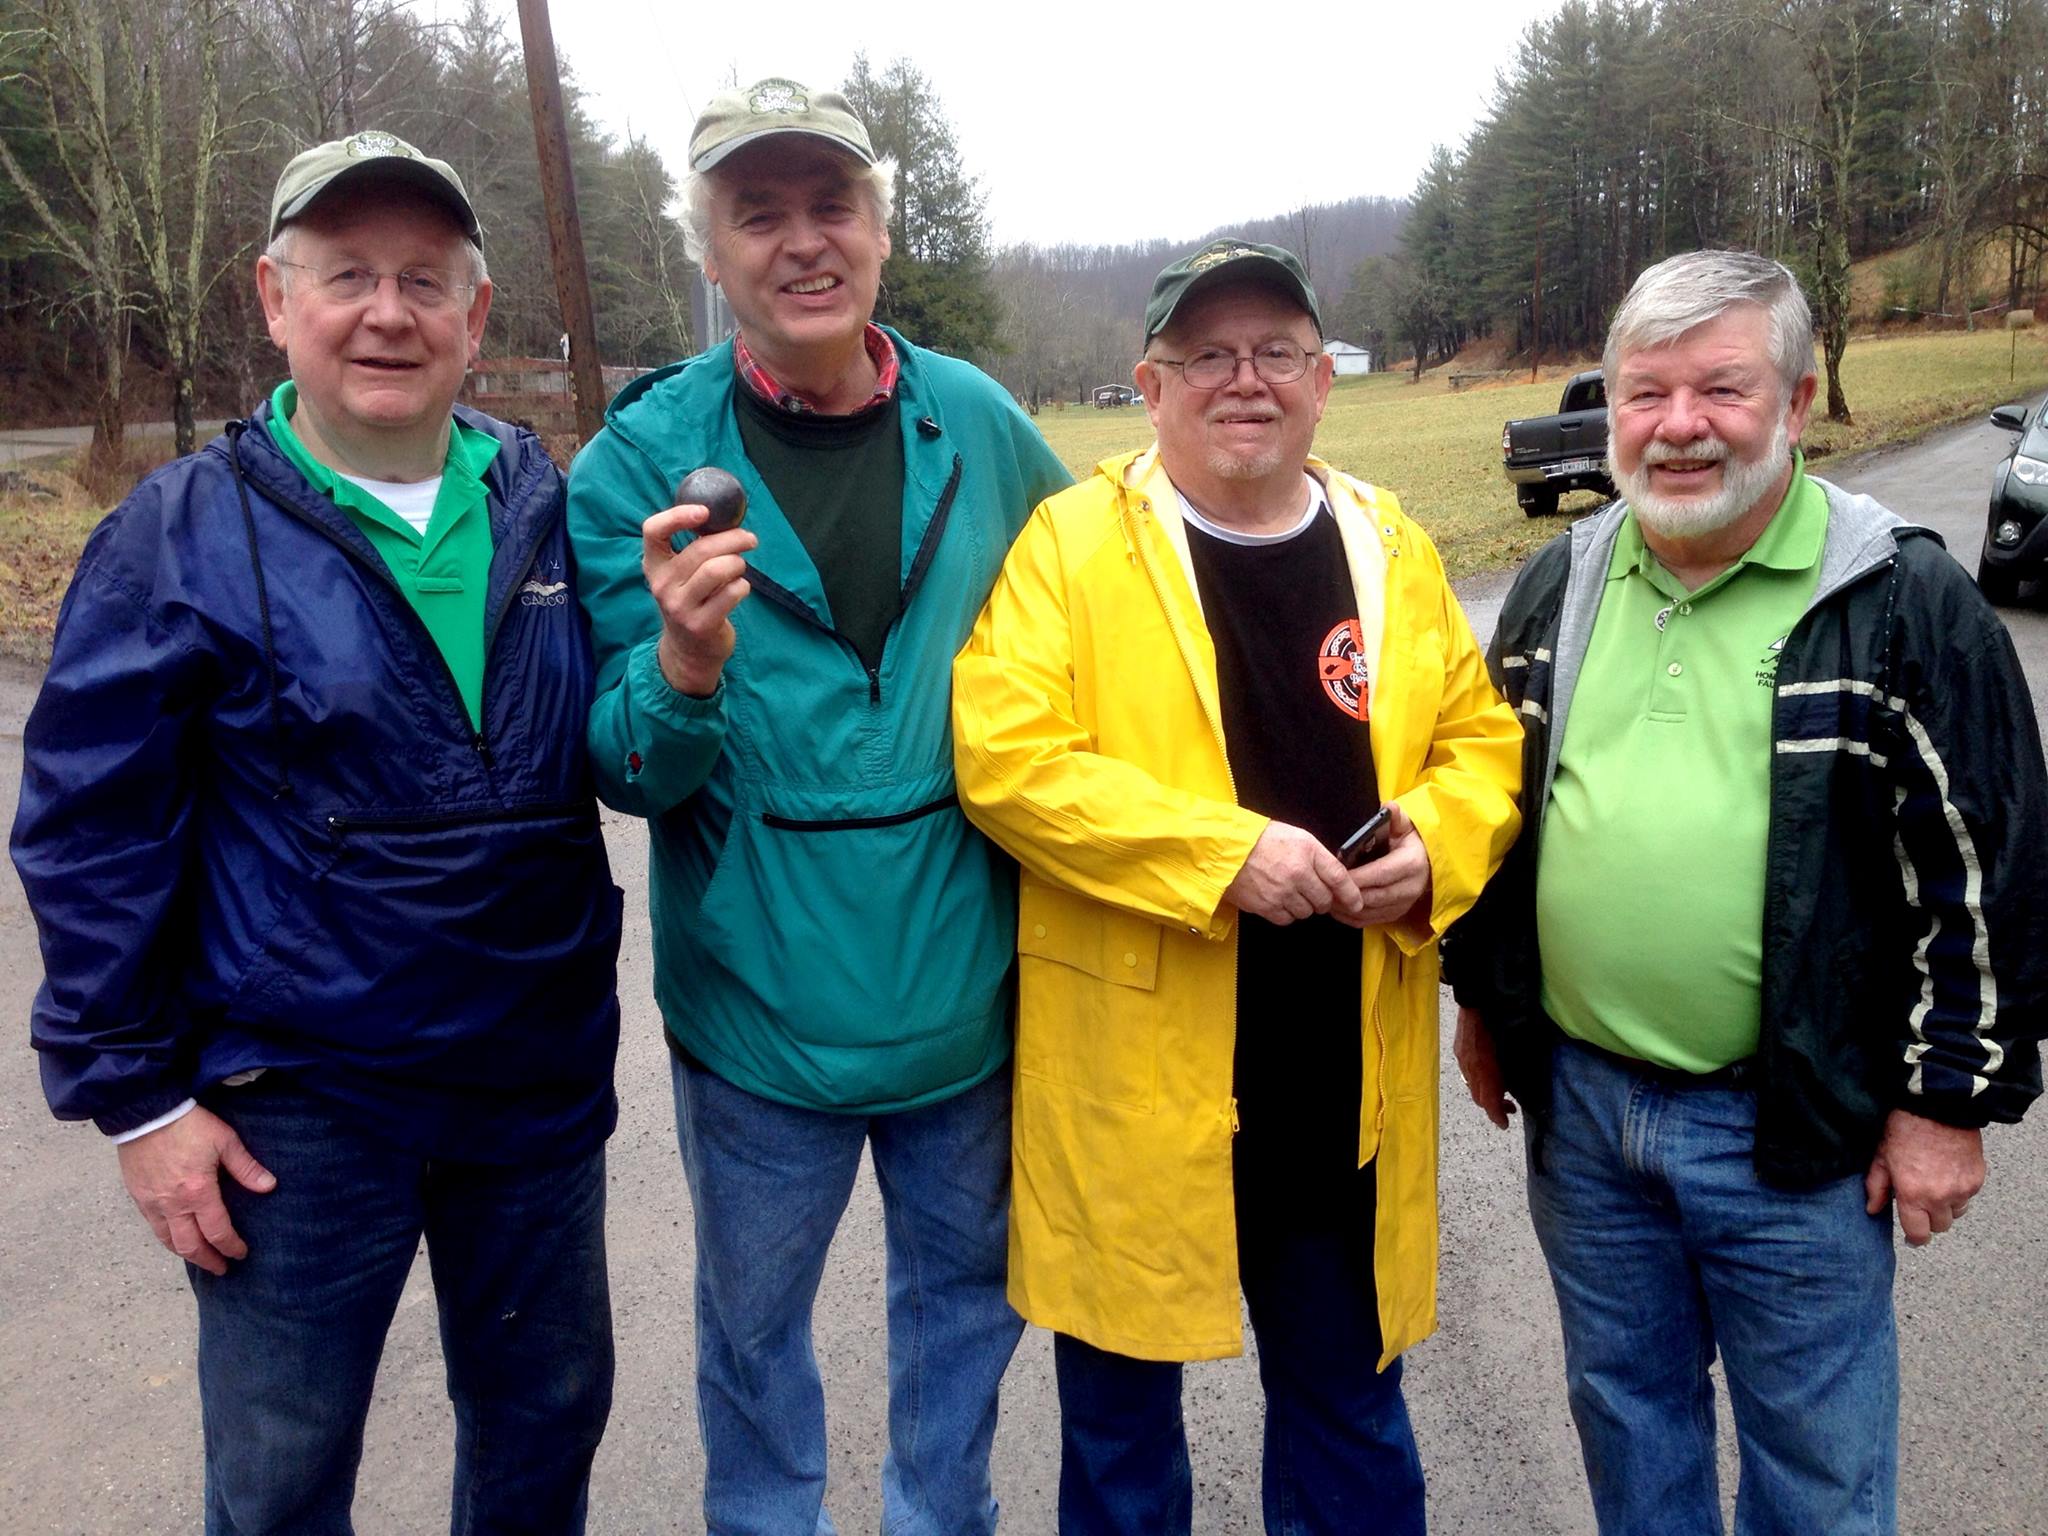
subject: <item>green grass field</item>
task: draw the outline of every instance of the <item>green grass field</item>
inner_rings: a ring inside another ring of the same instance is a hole
[[[1533,520],[1521,513],[1500,468],[1500,434],[1504,420],[1554,412],[1568,370],[1558,369],[1535,384],[1481,384],[1454,393],[1440,374],[1413,384],[1404,372],[1342,381],[1335,387],[1314,450],[1339,467],[1393,490],[1435,540],[1452,574],[1461,575],[1517,563],[1565,524],[1567,516]],[[1821,421],[1820,402],[1805,434],[1810,460],[1905,440],[1931,427],[1969,418],[1997,403],[2040,393],[2048,384],[2048,334],[2021,333],[2016,351],[2007,333],[1937,334],[1852,342],[1844,358],[1844,386],[1855,420],[1851,427]],[[1106,457],[1148,444],[1152,436],[1142,406],[1107,410],[1070,406],[1044,409],[1036,420],[1053,448],[1078,477]],[[1566,513],[1596,505],[1589,495],[1569,500]]]
[[[1454,576],[1514,565],[1565,524],[1565,517],[1530,520],[1520,512],[1500,469],[1499,441],[1503,420],[1554,411],[1568,369],[1556,369],[1536,384],[1476,384],[1454,393],[1441,373],[1412,384],[1404,373],[1348,380],[1335,387],[1315,451],[1350,472],[1392,489],[1432,535]],[[1815,459],[1890,443],[2048,388],[2048,333],[2022,333],[2015,353],[2004,332],[1944,334],[1853,342],[1845,357],[1845,385],[1856,420],[1850,428],[1813,420],[1806,436]],[[0,488],[0,654],[46,659],[55,614],[82,544],[102,509],[60,462],[34,472],[43,494]],[[1036,420],[1050,443],[1073,472],[1083,476],[1105,457],[1146,445],[1152,437],[1142,406],[1105,410],[1047,407]],[[130,446],[135,473],[167,456],[168,446],[134,439]],[[1568,502],[1567,512],[1594,505],[1589,495]]]

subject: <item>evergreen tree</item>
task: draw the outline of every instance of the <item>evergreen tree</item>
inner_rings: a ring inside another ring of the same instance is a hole
[[[955,355],[984,357],[1001,349],[1001,312],[991,283],[985,194],[964,168],[955,135],[928,78],[906,59],[898,59],[878,75],[863,54],[857,54],[843,91],[867,129],[877,153],[897,160],[895,206],[890,225],[892,252],[884,266],[875,318],[895,327],[917,344]]]

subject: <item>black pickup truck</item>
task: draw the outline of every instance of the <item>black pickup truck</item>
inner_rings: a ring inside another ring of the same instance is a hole
[[[1616,494],[1607,469],[1608,424],[1603,374],[1597,369],[1576,374],[1567,382],[1557,415],[1507,421],[1502,437],[1505,474],[1515,486],[1518,504],[1531,517],[1555,513],[1562,493],[1588,488],[1609,499]]]

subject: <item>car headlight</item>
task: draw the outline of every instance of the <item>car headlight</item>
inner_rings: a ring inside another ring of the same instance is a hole
[[[2016,454],[2012,461],[2011,474],[2025,484],[2035,486],[2048,485],[2048,462],[2022,455]]]

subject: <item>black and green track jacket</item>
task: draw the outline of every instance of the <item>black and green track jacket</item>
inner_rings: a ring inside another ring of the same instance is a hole
[[[2007,630],[1931,531],[1908,524],[1873,501],[1817,480],[1829,500],[1829,523],[1814,597],[1784,646],[1776,669],[1755,1163],[1766,1181],[1807,1186],[1865,1169],[1892,1107],[1961,1127],[2017,1121],[2042,1088],[2038,1043],[2048,1032],[2048,780],[2034,707]],[[1444,966],[1460,1003],[1478,1010],[1493,1034],[1510,1087],[1540,1128],[1547,1111],[1549,1053],[1559,1034],[1543,1013],[1534,901],[1543,812],[1625,504],[1617,503],[1561,534],[1532,558],[1507,596],[1488,660],[1492,675],[1524,723],[1524,825],[1517,845],[1478,903],[1444,938]]]

